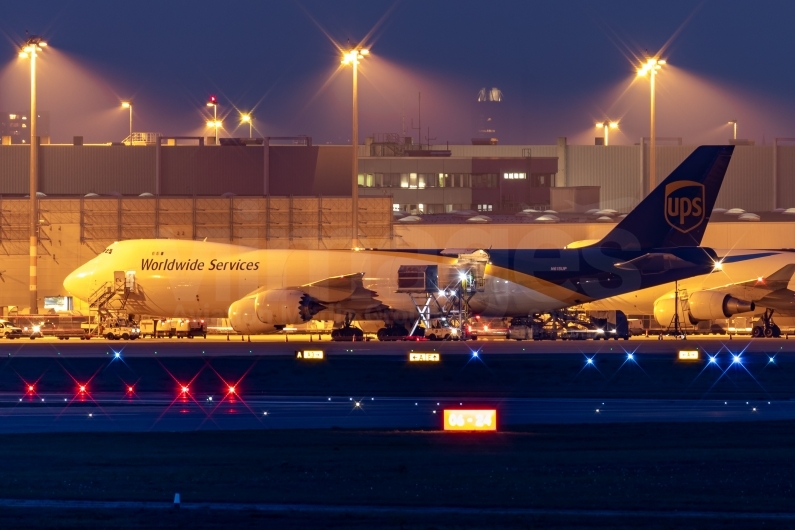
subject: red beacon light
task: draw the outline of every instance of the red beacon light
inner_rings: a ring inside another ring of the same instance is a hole
[[[181,389],[182,394],[187,394],[189,391],[189,387],[187,386],[182,386]]]
[[[128,386],[127,391],[128,389],[128,393],[133,393],[134,391],[134,387],[132,386]]]
[[[231,386],[231,384],[228,388],[228,393],[230,394],[234,394],[236,393],[236,389],[235,386]]]
[[[28,388],[28,392],[33,393],[35,389],[34,390],[34,385],[28,385],[27,390]]]
[[[86,393],[87,389],[86,385],[79,385],[79,392],[82,393]]]

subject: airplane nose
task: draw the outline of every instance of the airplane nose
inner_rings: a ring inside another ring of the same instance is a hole
[[[88,291],[91,273],[80,268],[72,272],[64,279],[63,284],[67,292],[81,300],[86,300],[89,294]]]
[[[76,294],[78,285],[77,284],[76,271],[73,271],[64,279],[63,284],[67,292]]]

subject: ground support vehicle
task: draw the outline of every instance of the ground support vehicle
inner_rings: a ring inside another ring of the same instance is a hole
[[[109,317],[103,324],[100,333],[103,336],[109,340],[133,340],[138,338],[140,334],[140,330],[135,322],[126,319]]]
[[[425,330],[425,336],[429,341],[454,340],[461,340],[461,335],[460,330],[458,327],[447,325],[437,320],[432,323],[431,327]]]
[[[14,325],[9,321],[0,319],[0,337],[7,339],[18,339],[22,337],[22,329]]]
[[[185,338],[193,339],[194,337],[201,336],[206,339],[207,333],[207,328],[204,320],[188,319],[171,319],[171,331],[168,337]]]

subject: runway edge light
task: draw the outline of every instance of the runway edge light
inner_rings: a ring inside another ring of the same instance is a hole
[[[296,359],[309,359],[320,360],[324,359],[324,352],[319,350],[305,350],[301,351],[296,351]]]
[[[444,409],[444,431],[497,431],[497,411],[493,409],[476,410]]]
[[[678,360],[699,360],[699,354],[698,350],[680,350],[678,353]]]
[[[410,352],[409,355],[409,362],[440,362],[440,353],[418,353]]]

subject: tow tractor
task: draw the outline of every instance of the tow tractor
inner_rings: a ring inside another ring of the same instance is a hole
[[[140,330],[135,322],[124,318],[120,318],[108,317],[102,325],[100,334],[109,340],[136,340],[140,335]]]

